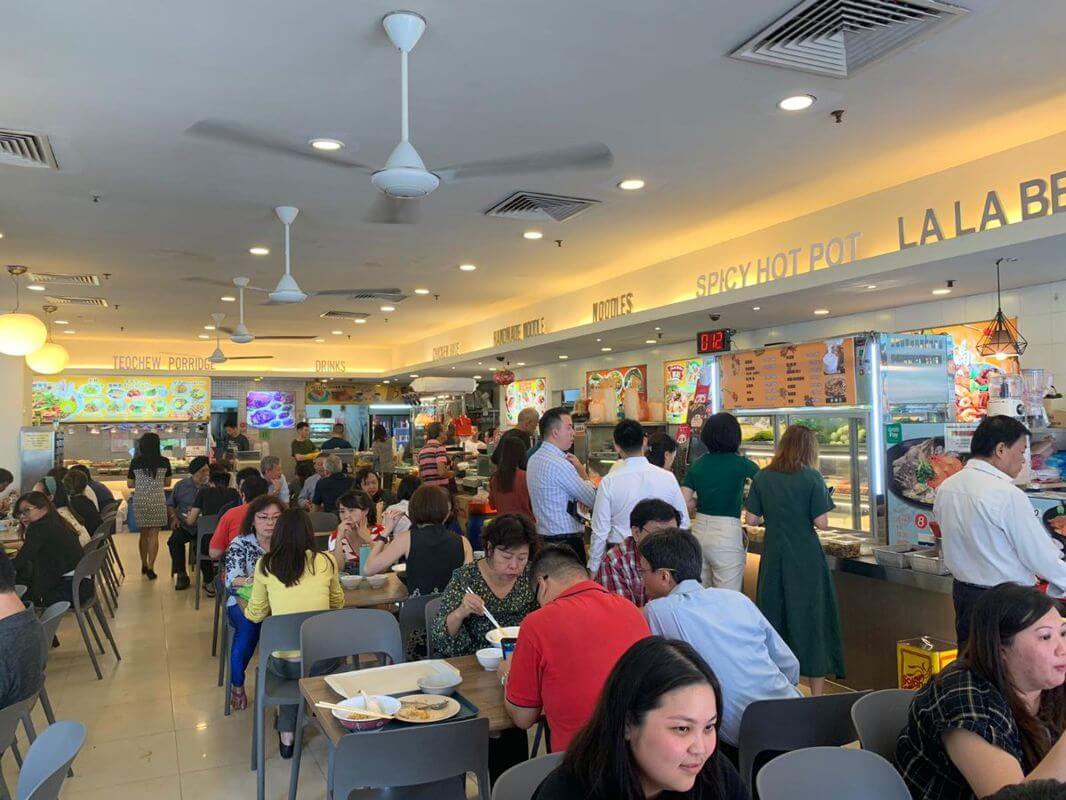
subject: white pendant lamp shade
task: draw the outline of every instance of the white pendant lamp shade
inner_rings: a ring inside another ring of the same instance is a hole
[[[47,339],[47,329],[44,323],[37,317],[26,313],[13,312],[0,315],[0,353],[15,356],[23,356],[40,349]]]
[[[25,359],[27,364],[34,372],[47,375],[57,374],[67,367],[70,359],[68,351],[62,346],[54,343],[48,342],[33,352],[26,355]]]

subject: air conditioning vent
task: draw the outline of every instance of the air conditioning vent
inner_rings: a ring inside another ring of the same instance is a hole
[[[355,290],[343,296],[355,300],[387,300],[393,302],[401,302],[409,297],[403,293],[401,289],[375,289]]]
[[[839,78],[847,78],[858,70],[967,13],[968,9],[938,0],[805,0],[730,54],[732,58]]]
[[[0,129],[0,164],[6,164],[16,166],[58,169],[58,165],[47,136],[31,132]]]
[[[486,216],[527,221],[563,222],[600,202],[596,200],[519,191],[511,195],[501,202],[485,212]]]
[[[98,276],[89,274],[73,274],[41,273],[31,271],[27,273],[27,280],[32,283],[43,284],[65,285],[100,286],[100,279]]]
[[[108,307],[108,302],[103,298],[69,297],[64,297],[47,295],[44,299],[49,303],[57,305],[88,307],[104,308]]]
[[[371,315],[366,312],[344,311],[331,310],[321,314],[319,317],[329,319],[333,318],[344,319],[363,319],[367,318]]]

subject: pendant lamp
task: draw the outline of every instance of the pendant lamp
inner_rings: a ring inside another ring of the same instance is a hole
[[[40,374],[50,375],[60,373],[69,363],[69,353],[64,347],[51,341],[49,335],[49,340],[38,349],[25,356],[26,363],[32,370]],[[46,315],[53,314],[58,308],[54,305],[47,305],[42,307]],[[51,329],[49,324],[46,329]]]
[[[13,311],[5,314],[0,314],[0,353],[15,356],[25,355],[39,349],[47,340],[47,328],[36,316],[19,312],[18,277],[26,272],[27,268],[23,266],[9,265],[7,269],[15,285],[16,303]]]
[[[1000,267],[1003,262],[1012,262],[1017,260],[1012,258],[1000,258],[995,261],[997,285],[997,311],[993,320],[985,331],[977,346],[977,350],[980,355],[988,357],[994,357],[1000,360],[1008,358],[1022,356],[1027,346],[1027,342],[1021,335],[1018,329],[1011,321],[1007,319],[1002,310],[1000,275]]]

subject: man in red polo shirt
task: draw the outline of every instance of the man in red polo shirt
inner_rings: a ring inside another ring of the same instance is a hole
[[[225,552],[229,545],[239,534],[242,521],[250,503],[259,496],[267,494],[270,487],[266,479],[259,476],[254,475],[245,479],[241,484],[240,490],[243,503],[234,507],[225,512],[218,521],[214,532],[209,542],[209,554],[212,559],[220,558]]]
[[[652,634],[642,612],[628,600],[610,592],[592,580],[572,549],[559,545],[547,545],[536,558],[529,574],[541,608],[524,618],[513,656],[499,668],[505,687],[506,710],[518,728],[527,729],[535,725],[543,712],[551,732],[551,751],[562,752],[591,716],[607,677],[623,653],[637,641]]]

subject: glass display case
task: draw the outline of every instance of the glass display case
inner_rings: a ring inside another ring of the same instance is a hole
[[[616,423],[588,423],[586,427],[585,435],[583,438],[584,452],[580,451],[582,439],[575,438],[575,453],[588,469],[597,473],[602,476],[607,474],[615,462],[619,460],[614,448],[613,433]],[[666,426],[662,424],[657,425],[642,423],[645,433],[649,437],[655,433],[666,431]]]

